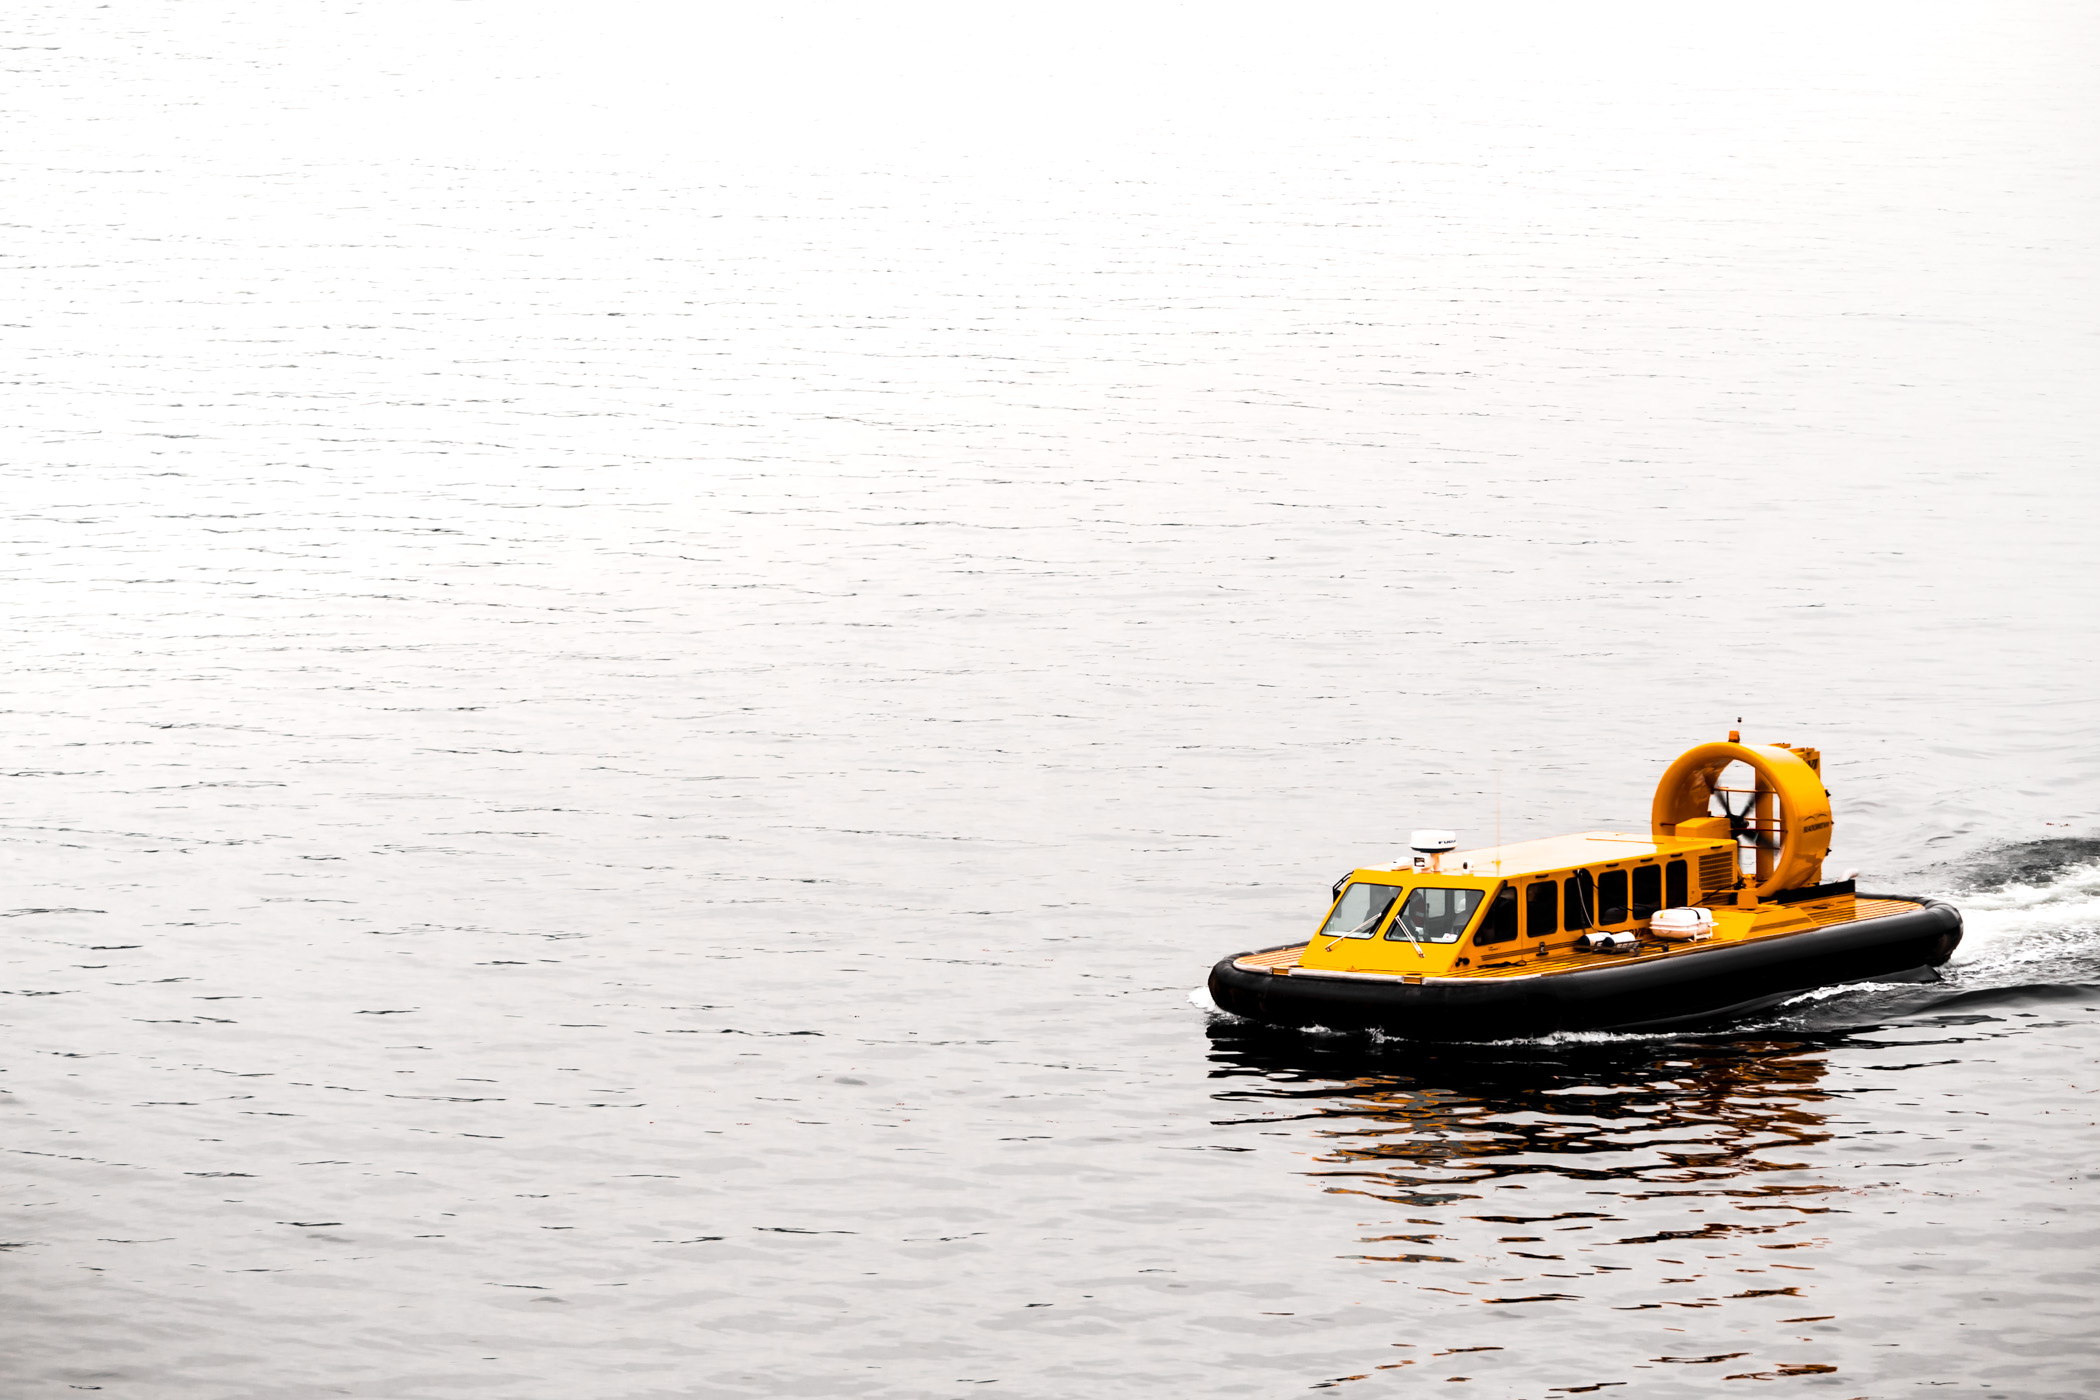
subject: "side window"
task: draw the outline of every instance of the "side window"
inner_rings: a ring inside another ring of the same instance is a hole
[[[1662,906],[1662,866],[1650,864],[1638,867],[1632,872],[1630,913],[1633,918],[1647,918]]]
[[[1596,890],[1598,921],[1605,925],[1622,923],[1628,920],[1628,872],[1622,869],[1604,871],[1597,879]]]
[[[1595,908],[1595,880],[1590,871],[1579,871],[1563,882],[1565,891],[1563,925],[1569,931],[1587,929],[1593,925],[1592,912]]]
[[[1496,895],[1480,928],[1473,940],[1476,946],[1500,943],[1515,940],[1519,932],[1519,907],[1516,887],[1506,883]]]
[[[1551,880],[1531,885],[1526,889],[1526,930],[1529,936],[1536,938],[1548,936],[1557,931],[1558,885]]]
[[[1687,906],[1688,898],[1687,862],[1681,859],[1668,862],[1665,868],[1667,892],[1663,907],[1676,908]]]

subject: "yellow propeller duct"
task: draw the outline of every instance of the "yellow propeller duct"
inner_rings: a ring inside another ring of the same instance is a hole
[[[1821,881],[1821,866],[1830,849],[1832,829],[1830,801],[1819,775],[1820,754],[1812,749],[1797,750],[1786,744],[1742,744],[1732,735],[1730,741],[1702,744],[1687,751],[1672,763],[1656,789],[1652,810],[1652,827],[1657,836],[1736,836],[1739,844],[1756,851],[1754,894],[1760,899]],[[1748,766],[1754,775],[1752,788],[1722,788],[1721,774],[1735,762]],[[1716,799],[1724,810],[1718,816],[1710,810]]]

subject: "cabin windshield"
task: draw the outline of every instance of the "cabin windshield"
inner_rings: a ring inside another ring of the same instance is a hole
[[[1321,935],[1369,939],[1374,937],[1378,926],[1383,921],[1400,891],[1400,887],[1359,881],[1347,887],[1321,931]]]
[[[1466,888],[1415,887],[1385,938],[1392,940],[1412,939],[1424,943],[1453,943],[1461,937],[1483,897],[1483,890]]]

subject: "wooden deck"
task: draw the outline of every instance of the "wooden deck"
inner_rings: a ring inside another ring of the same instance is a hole
[[[1692,943],[1671,943],[1642,934],[1637,951],[1617,954],[1580,951],[1570,940],[1554,940],[1526,947],[1520,944],[1498,945],[1491,957],[1474,966],[1430,974],[1427,980],[1438,982],[1469,979],[1524,977],[1571,971],[1603,965],[1689,955],[1713,947],[1762,941],[1824,927],[1913,912],[1924,905],[1913,899],[1841,896],[1783,907],[1786,920],[1746,935],[1716,937]],[[1306,944],[1235,958],[1234,966],[1245,971],[1287,975],[1297,971],[1299,958]],[[1382,974],[1366,973],[1335,974],[1307,968],[1306,976],[1344,976],[1352,980],[1382,980]],[[1424,980],[1421,973],[1393,974],[1391,980],[1418,983]]]

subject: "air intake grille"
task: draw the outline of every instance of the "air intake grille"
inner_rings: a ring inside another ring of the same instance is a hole
[[[1699,882],[1702,889],[1707,890],[1725,889],[1733,886],[1738,877],[1739,871],[1736,852],[1728,849],[1703,853],[1699,861]]]

